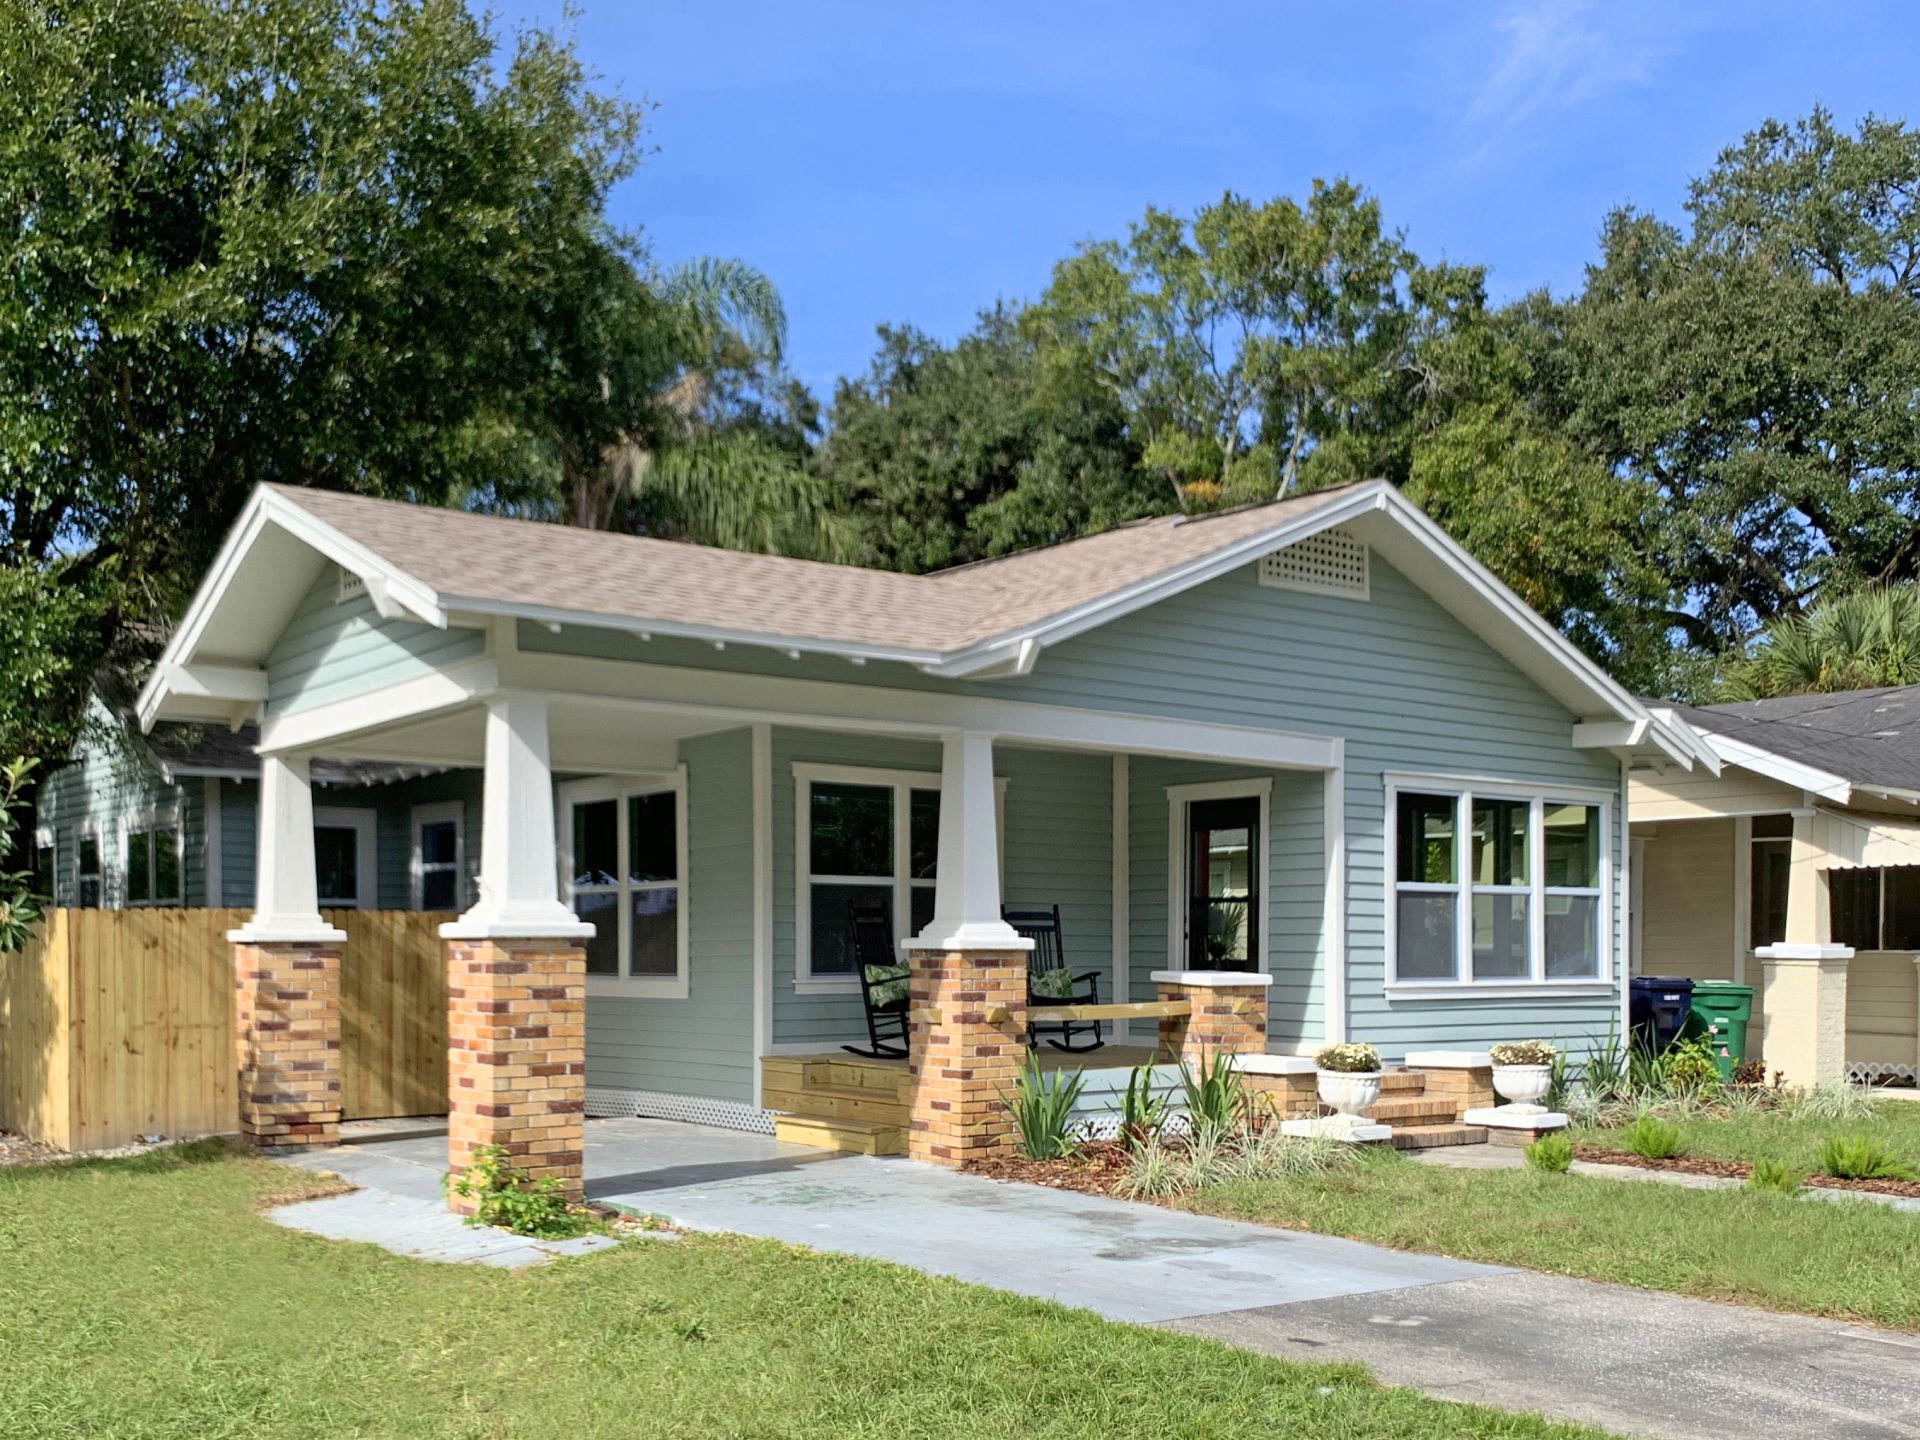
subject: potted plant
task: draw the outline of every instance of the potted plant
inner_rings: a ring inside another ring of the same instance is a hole
[[[1540,1110],[1539,1102],[1551,1089],[1555,1049],[1550,1043],[1537,1040],[1497,1042],[1489,1048],[1492,1083],[1498,1094],[1514,1106],[1536,1111]]]
[[[1324,1047],[1315,1056],[1319,1099],[1342,1117],[1352,1117],[1369,1108],[1378,1100],[1381,1088],[1381,1063],[1379,1052],[1371,1045],[1363,1043],[1344,1043]]]

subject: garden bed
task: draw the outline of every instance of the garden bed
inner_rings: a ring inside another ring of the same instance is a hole
[[[1025,1183],[1088,1194],[1111,1195],[1129,1169],[1128,1154],[1119,1144],[1109,1141],[1084,1143],[1077,1155],[1064,1159],[1034,1160],[1013,1151],[970,1162],[965,1168],[968,1172],[996,1180]]]
[[[1579,1143],[1574,1148],[1575,1157],[1584,1161],[1651,1170],[1741,1180],[1751,1177],[1753,1166],[1750,1162],[1691,1156],[1654,1159],[1589,1143]],[[1806,1176],[1802,1183],[1810,1187],[1920,1198],[1920,1182],[1891,1179],[1847,1179],[1815,1173]]]

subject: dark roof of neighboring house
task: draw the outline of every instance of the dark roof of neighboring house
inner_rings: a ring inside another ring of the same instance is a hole
[[[1797,696],[1703,706],[1676,706],[1677,715],[1696,727],[1824,771],[1861,786],[1920,791],[1920,689],[1919,685]]]

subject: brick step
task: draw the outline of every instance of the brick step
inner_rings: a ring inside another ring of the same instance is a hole
[[[782,1115],[775,1118],[775,1138],[782,1142],[828,1150],[879,1156],[904,1154],[906,1150],[906,1132],[901,1126],[803,1115]]]
[[[1486,1143],[1488,1136],[1486,1128],[1455,1123],[1396,1128],[1386,1143],[1396,1150],[1409,1150]]]
[[[1419,1092],[1425,1090],[1426,1076],[1420,1072],[1401,1070],[1386,1070],[1381,1075],[1381,1089],[1383,1094],[1402,1094],[1406,1092]]]
[[[891,1095],[869,1089],[832,1087],[809,1085],[800,1090],[775,1089],[770,1084],[762,1092],[762,1107],[769,1110],[789,1112],[798,1115],[900,1126],[908,1124],[908,1105]]]
[[[1451,1122],[1458,1117],[1454,1102],[1441,1098],[1431,1098],[1417,1095],[1409,1098],[1383,1098],[1361,1113],[1383,1124],[1431,1124]]]

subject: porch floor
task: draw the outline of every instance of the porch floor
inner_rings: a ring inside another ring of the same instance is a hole
[[[1042,1071],[1128,1069],[1150,1062],[1160,1063],[1162,1059],[1153,1044],[1110,1043],[1091,1051],[1063,1052],[1043,1043],[1031,1052],[1038,1057]],[[878,1059],[856,1055],[842,1050],[824,1051],[764,1057],[772,1061],[805,1064],[829,1063],[873,1070],[877,1073],[893,1072],[904,1077],[909,1063],[904,1059]]]

